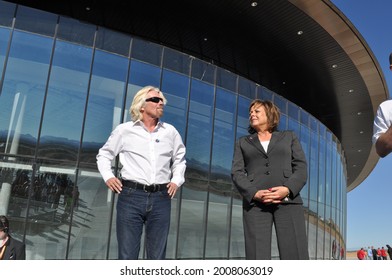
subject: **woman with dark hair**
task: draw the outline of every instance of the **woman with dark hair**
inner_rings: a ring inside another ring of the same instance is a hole
[[[0,260],[26,260],[25,248],[25,244],[15,239],[10,235],[9,230],[9,222],[6,216],[2,215],[0,217]]]
[[[307,165],[305,156],[300,143],[294,132],[290,131],[277,131],[280,118],[280,111],[272,102],[255,99],[249,106],[249,135],[239,138],[236,143],[232,165],[232,179],[243,198],[243,217],[246,259],[271,259],[272,228],[274,224],[276,234],[280,259],[289,260],[302,260],[309,259],[303,204],[300,192],[307,180]]]

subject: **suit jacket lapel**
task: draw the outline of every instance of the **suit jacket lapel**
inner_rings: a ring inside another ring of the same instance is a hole
[[[268,147],[268,151],[267,154],[269,154],[273,149],[279,141],[281,139],[282,135],[283,134],[277,131],[274,131],[272,134],[270,142]]]
[[[258,137],[257,133],[255,133],[251,135],[248,135],[246,139],[247,139],[249,143],[255,147],[261,152],[266,155],[266,153],[259,140]]]

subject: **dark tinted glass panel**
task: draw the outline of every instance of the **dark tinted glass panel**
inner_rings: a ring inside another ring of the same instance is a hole
[[[340,208],[338,204],[338,199],[340,188],[340,184],[338,184],[339,176],[338,170],[337,167],[338,161],[336,149],[336,143],[332,141],[332,150],[331,148],[332,158],[331,177],[332,195],[332,199],[331,197],[332,202],[331,206],[335,209],[339,209]]]
[[[239,78],[239,85],[238,90],[239,94],[247,97],[253,99],[255,98],[256,90],[256,84],[244,78],[240,77]]]
[[[248,132],[249,124],[249,106],[252,100],[244,98],[240,96],[238,99],[237,123],[237,132],[236,139],[237,139],[242,136],[249,134]]]
[[[4,152],[16,153],[24,155],[33,155],[35,151],[35,147],[38,135],[39,128],[47,78],[50,58],[53,42],[51,39],[41,37],[31,34],[15,31],[8,60],[6,67],[6,71],[0,97],[0,132],[1,142],[6,143],[0,146],[0,151]]]
[[[216,67],[203,61],[196,59],[195,58],[192,62],[192,72],[191,74],[193,78],[206,82],[211,83],[215,82],[214,81],[214,76],[216,68]]]
[[[58,30],[57,37],[66,41],[89,46],[93,46],[95,32],[96,28],[95,26],[90,24],[86,24],[74,19],[65,17],[60,17],[59,25]]]
[[[300,126],[298,122],[290,118],[288,118],[288,129],[291,130],[295,131],[295,134],[296,132],[297,136],[299,136]]]
[[[168,102],[167,103],[164,110],[164,114],[162,120],[171,124],[178,130],[186,146],[187,146],[185,136],[187,117],[189,86],[189,77],[167,70],[163,70],[161,90],[165,96]],[[168,241],[168,250],[166,256],[167,258],[171,259],[175,258],[175,247],[178,231],[173,229],[178,229],[178,218],[172,218],[170,227],[174,230],[169,234]],[[188,192],[187,184],[184,184],[181,188],[185,197]],[[174,212],[172,211],[173,215],[178,216]],[[177,206],[182,205],[178,203]]]
[[[273,101],[274,103],[279,109],[281,113],[282,114],[286,114],[287,116],[287,100],[277,95],[274,96],[274,101]]]
[[[320,137],[326,139],[326,131],[327,131],[325,126],[323,124],[319,123],[319,131]]]
[[[0,77],[2,77],[4,66],[6,53],[7,53],[10,38],[10,34],[11,30],[7,28],[0,28]],[[0,93],[1,95],[1,90]]]
[[[15,24],[15,28],[31,32],[50,36],[54,36],[57,20],[57,15],[46,12],[39,10],[19,5],[17,11],[16,19]]]
[[[193,80],[191,90],[191,96],[189,112],[187,143],[187,159],[196,160],[197,166],[201,167],[209,164],[210,158],[210,147],[212,134],[212,130],[213,94],[213,87],[203,83]]]
[[[289,117],[297,121],[299,120],[299,107],[296,105],[290,102],[288,102],[288,113]]]
[[[208,219],[207,232],[207,238],[206,242],[208,250],[206,250],[206,257],[213,258],[228,258],[228,235],[220,233],[229,231],[230,211],[230,204],[232,191],[231,176],[231,166],[234,144],[234,140],[236,113],[236,97],[233,93],[217,88],[214,126],[213,143],[213,149],[211,161],[211,179],[209,187],[209,213],[213,218]]]
[[[130,119],[129,109],[132,102],[134,96],[138,90],[145,86],[150,85],[157,87],[160,87],[161,70],[160,68],[150,64],[146,64],[132,59],[129,74],[129,81],[127,89],[126,103],[125,105],[124,118],[123,116],[124,121],[129,121]]]
[[[208,177],[212,131],[214,88],[209,85],[192,79],[190,98],[188,129],[186,140],[187,152],[187,160],[186,181],[181,191],[182,200],[179,224],[179,237],[177,253],[177,258],[203,258],[204,252],[204,236],[200,233],[205,231],[205,226],[207,203]]]
[[[332,145],[331,138],[327,136],[326,145],[326,166],[325,171],[326,175],[325,188],[326,188],[325,193],[325,203],[329,206],[331,206],[332,198]],[[331,135],[329,131],[326,134]]]
[[[234,128],[236,117],[236,99],[234,94],[230,92],[217,88],[214,127],[213,151],[212,162],[212,179],[227,182],[231,182],[230,175],[231,163],[234,145]]]
[[[16,5],[15,4],[3,1],[0,1],[0,25],[4,26],[8,26],[8,27],[12,26],[12,22],[14,17]]]
[[[307,160],[308,170],[310,169],[310,165],[315,163],[310,163],[310,132],[309,128],[305,126],[301,126],[300,141]],[[308,178],[307,183],[301,191],[301,195],[304,199],[304,206],[308,208],[308,201],[309,193],[308,195],[309,189],[309,180],[310,176],[308,171]]]
[[[237,90],[237,76],[234,74],[224,69],[220,68],[218,68],[217,71],[217,78],[216,82],[217,86],[221,87],[234,92]]]
[[[174,50],[168,48],[164,48],[164,52],[163,67],[181,73],[188,75],[189,75],[190,69],[190,61],[191,61],[189,56]]]
[[[95,158],[99,148],[105,143],[111,132],[115,127],[122,122],[123,110],[124,102],[125,84],[128,68],[128,59],[101,51],[96,51],[94,58],[94,63],[92,73],[89,97],[88,101],[82,147],[81,162],[89,165],[95,169],[96,165],[96,160]]]
[[[133,60],[131,63],[130,71],[129,76],[129,82],[133,84],[138,85],[142,87],[149,85],[152,85],[158,87],[160,86],[161,70],[161,69],[153,65],[148,64]]]
[[[187,119],[187,115],[189,86],[189,80],[188,76],[181,75],[170,71],[164,70],[163,75],[161,90],[164,94],[168,102],[165,107],[164,111],[163,120],[174,125],[179,132],[182,136],[184,141]]]
[[[260,86],[259,88],[258,86],[257,98],[261,99],[262,100],[266,100],[273,101],[274,94],[273,93],[273,92],[264,87]]]
[[[278,130],[283,131],[281,130],[286,130],[288,125],[287,123],[288,119],[286,115],[282,114],[280,116],[280,121],[278,126]]]
[[[319,123],[314,117],[310,117],[310,127],[312,130],[313,131],[318,133],[319,129],[318,127]]]
[[[340,196],[340,194],[336,193],[341,191],[341,189],[340,184],[338,183],[340,179],[341,173],[340,175],[339,160],[339,155],[337,151],[337,144],[334,139],[332,142],[332,184],[334,184],[334,186],[332,192],[332,206],[334,206],[340,208],[340,206],[338,202],[338,200]],[[335,188],[336,184],[338,184],[337,187],[336,186]]]
[[[326,206],[326,151],[326,143],[325,139],[320,137],[319,152],[319,164],[318,169],[319,167],[318,194],[318,210],[317,214],[321,221],[318,224],[318,229],[322,234],[317,235],[317,258],[321,260],[324,256],[324,245],[325,247],[324,240],[324,231],[326,228],[326,223],[323,221],[327,221],[325,216]]]
[[[319,155],[319,149],[318,145],[319,143],[319,139],[318,134],[311,131],[310,153],[309,174],[309,202],[308,209],[309,213],[308,232],[308,239],[314,241],[309,243],[309,252],[311,260],[316,258],[316,245],[318,222],[319,218],[317,210],[318,183]]]
[[[131,37],[127,34],[120,33],[102,27],[98,27],[98,29],[95,47],[109,52],[119,54],[125,56],[129,56]]]
[[[162,51],[162,47],[156,44],[138,39],[134,38],[132,41],[132,44],[131,57],[138,60],[153,64],[153,65],[160,66],[161,64]]]
[[[319,172],[318,179],[319,177],[318,190],[318,202],[324,204],[326,203],[325,192],[326,192],[325,188],[326,182],[326,167],[327,169],[326,162],[326,143],[325,139],[321,138],[318,140],[320,141],[319,146]],[[323,215],[320,216],[323,217]],[[322,208],[324,207],[319,207]]]
[[[242,258],[245,256],[244,247],[244,240],[242,224],[242,198],[238,192],[237,188],[233,188],[233,195],[231,219],[232,224],[230,241],[230,257],[235,258]],[[249,106],[252,100],[240,96],[238,97],[237,116],[237,124],[235,140],[243,136],[248,135],[249,119]]]
[[[305,112],[304,110],[300,110],[300,122],[305,125],[308,126],[309,126],[309,113]]]
[[[76,160],[80,140],[87,94],[89,78],[90,78],[89,71],[91,66],[92,50],[81,46],[62,42],[57,42],[53,60],[53,66],[51,70],[50,78],[40,141],[39,152],[39,156],[44,157],[55,157],[59,160]]]

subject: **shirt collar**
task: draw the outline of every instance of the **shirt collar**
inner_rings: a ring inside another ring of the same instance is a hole
[[[144,126],[144,125],[141,120],[136,120],[138,121],[132,121],[131,125],[132,124],[134,126],[139,125]],[[165,128],[166,126],[165,127],[165,122],[164,122],[160,120],[158,120],[157,127],[160,127]]]

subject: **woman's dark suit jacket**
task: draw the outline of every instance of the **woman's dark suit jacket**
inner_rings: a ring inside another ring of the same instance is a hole
[[[266,189],[277,186],[285,186],[289,188],[290,192],[288,200],[281,203],[302,204],[303,202],[299,193],[306,183],[307,177],[307,167],[306,158],[300,143],[294,132],[290,131],[285,131],[279,132],[275,131],[272,136],[266,153],[258,138],[257,133],[239,138],[236,143],[232,165],[232,179],[235,186],[236,186],[243,198],[243,208],[248,209],[254,205],[253,197],[258,190]]]
[[[3,260],[24,260],[26,259],[25,248],[25,244],[13,238],[9,235],[9,238],[6,243],[6,249],[3,258]]]

